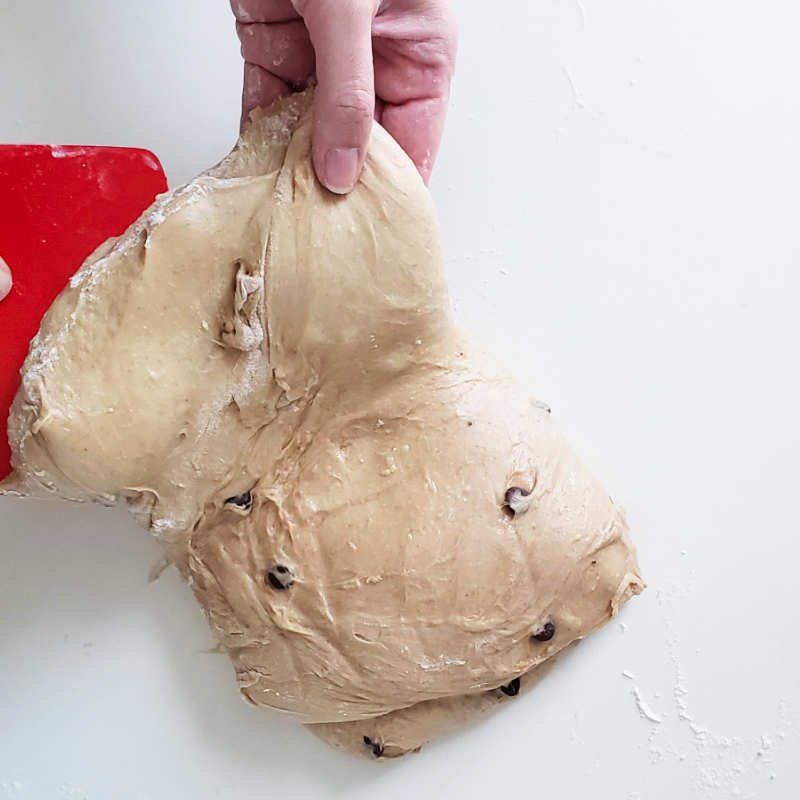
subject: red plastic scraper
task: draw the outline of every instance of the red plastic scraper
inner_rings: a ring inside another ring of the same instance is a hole
[[[19,372],[44,313],[87,256],[109,237],[121,234],[168,185],[159,160],[149,151],[131,148],[34,145],[0,145],[0,256],[10,268],[14,285],[8,297],[0,303],[0,480],[10,473],[10,453],[6,432],[6,422],[11,403],[19,385]]]

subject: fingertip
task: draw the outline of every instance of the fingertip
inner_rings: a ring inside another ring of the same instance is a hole
[[[336,194],[347,194],[354,188],[359,178],[362,166],[362,152],[359,148],[349,147],[333,146],[314,154],[314,162],[315,170],[320,181],[327,189]]]
[[[377,3],[328,1],[296,5],[305,20],[316,55],[317,87],[314,102],[313,155],[315,171],[321,183],[334,193],[343,194],[352,190],[360,175],[375,114],[375,95],[371,27]]]
[[[314,166],[320,182],[333,192],[346,195],[356,185],[362,169],[374,120],[374,95],[371,90],[355,93],[344,99],[339,95],[330,93],[330,87],[320,80],[315,101],[315,117],[313,137]]]
[[[13,283],[11,272],[5,261],[0,256],[0,301],[6,298],[12,289]]]
[[[415,164],[425,185],[428,186],[429,184],[433,168],[433,161],[429,154],[420,161],[415,163]]]
[[[349,193],[355,186],[361,174],[374,119],[374,95],[371,90],[354,93],[344,100],[341,94],[330,93],[330,87],[321,81],[318,87],[315,102],[312,145],[315,170],[321,183],[332,192],[339,194]]]

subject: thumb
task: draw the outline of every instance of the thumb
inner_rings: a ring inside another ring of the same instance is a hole
[[[294,0],[295,7],[305,20],[316,55],[317,88],[315,100],[312,152],[315,170],[320,181],[331,191],[342,194],[350,191],[358,180],[364,161],[373,119],[375,101],[371,33],[372,23],[377,3],[370,0]]]

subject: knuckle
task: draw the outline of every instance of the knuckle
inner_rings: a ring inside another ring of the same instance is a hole
[[[249,23],[253,21],[253,19],[247,7],[246,3],[241,0],[230,0],[231,9],[236,19],[240,22],[245,23]]]
[[[361,86],[345,86],[338,89],[334,95],[334,106],[344,112],[360,121],[372,119],[374,107],[374,95],[368,88]]]

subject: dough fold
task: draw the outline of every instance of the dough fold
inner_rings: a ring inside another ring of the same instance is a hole
[[[283,711],[332,743],[371,756],[399,756],[514,693],[499,691],[519,677],[530,686],[535,668],[609,620],[643,585],[623,514],[565,444],[550,415],[457,326],[450,311],[432,202],[412,163],[376,123],[362,179],[347,198],[327,193],[315,179],[310,159],[310,93],[287,98],[258,115],[228,158],[186,186],[161,197],[127,232],[91,256],[46,315],[26,362],[8,426],[15,470],[3,490],[109,503],[125,499],[190,584],[215,635],[233,663],[238,687],[246,701]]]

